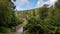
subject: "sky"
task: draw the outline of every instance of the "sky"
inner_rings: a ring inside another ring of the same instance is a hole
[[[20,11],[24,10],[28,10],[38,8],[42,7],[44,4],[48,4],[49,6],[47,7],[53,6],[51,5],[55,6],[54,5],[57,0],[16,0],[16,2],[14,2],[15,6],[16,6],[16,10]]]

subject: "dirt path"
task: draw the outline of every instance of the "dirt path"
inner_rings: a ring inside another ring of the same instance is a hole
[[[22,34],[24,25],[20,25],[22,26],[20,28],[16,27],[19,29],[16,29],[16,32],[12,32],[9,34]]]

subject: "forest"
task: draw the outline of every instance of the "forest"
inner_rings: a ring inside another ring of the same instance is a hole
[[[55,3],[55,7],[51,6],[50,8],[47,8],[47,5],[44,5],[43,7],[29,10],[21,11],[14,11],[15,7],[16,7],[13,2],[10,1],[12,0],[0,0],[0,34],[8,34],[12,31],[12,27],[14,27],[20,24],[24,24],[26,26],[22,29],[24,30],[22,34],[60,34],[60,3],[56,2],[58,3]],[[13,1],[15,2],[16,0]]]

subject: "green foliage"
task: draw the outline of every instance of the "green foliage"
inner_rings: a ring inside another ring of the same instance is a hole
[[[10,3],[12,3],[11,0],[1,0],[0,3],[0,26],[5,26],[10,23],[11,23],[11,21],[13,17],[12,13],[13,13],[11,8],[13,8],[13,6],[10,6],[15,4],[13,4],[10,5]]]
[[[22,33],[23,34],[31,34],[27,31],[29,30],[27,30]]]
[[[23,15],[26,15],[26,12],[28,14],[27,17],[28,15],[27,19],[28,23],[24,29],[24,31],[29,30],[27,31],[28,33],[29,34],[58,34],[59,33],[60,34],[60,7],[59,9],[60,5],[60,4],[57,4],[57,2],[54,8],[51,8],[53,7],[48,8],[45,6],[41,8],[34,9],[29,11],[28,10],[24,12],[25,11],[21,12],[20,13],[20,14],[23,13]],[[26,33],[25,32],[25,34],[26,34]]]
[[[0,33],[7,33],[11,32],[11,29],[9,29],[15,26],[16,26],[21,23],[20,21],[16,16],[15,12],[13,12],[15,8],[15,6],[13,2],[10,1],[12,0],[0,0]],[[14,1],[15,1],[16,0],[14,0]]]
[[[25,22],[23,22],[23,24],[26,24],[26,26],[24,27],[24,32],[22,34],[60,34],[60,4],[58,4],[57,2],[54,8],[51,7],[50,8],[47,8],[46,5],[43,7],[42,8],[37,8],[38,9],[28,10],[24,12],[23,10],[22,12],[11,12],[14,11],[15,8],[15,6],[13,2],[11,2],[11,0],[8,1],[8,0],[2,0],[0,1],[0,31],[1,33],[8,33],[11,32],[11,29],[10,28],[14,27],[14,26],[16,26],[22,23],[22,21],[24,21],[23,19],[25,19]],[[27,25],[26,22],[28,22]],[[13,9],[11,9],[12,7]],[[21,20],[21,23],[20,20]],[[18,14],[16,15],[16,14]],[[17,15],[19,15],[17,16]],[[14,0],[15,1],[15,0]],[[9,3],[10,3],[10,4]],[[23,16],[23,17],[22,16]]]
[[[13,27],[18,25],[21,24],[20,20],[19,20],[17,16],[16,18],[15,12],[13,12],[12,17],[10,23],[6,24],[9,26],[7,27]]]
[[[4,27],[0,27],[0,33],[10,33],[11,32],[10,28]]]

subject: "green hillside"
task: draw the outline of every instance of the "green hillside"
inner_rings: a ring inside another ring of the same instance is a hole
[[[59,8],[60,5],[56,3],[55,7],[53,9],[53,6],[49,8],[45,7],[47,6],[45,4],[44,7],[40,8],[38,8],[30,10],[23,11],[17,12],[19,18],[20,18],[27,20],[28,22],[26,25],[26,27],[24,27],[24,32],[22,33],[29,34],[60,34],[60,6]],[[23,15],[23,18],[22,17]],[[22,20],[22,22],[23,22],[23,21]]]
[[[14,11],[15,7],[16,7],[13,2],[10,1],[12,0],[7,1],[9,0],[0,0],[0,33],[4,34],[4,33],[8,34],[14,30],[15,31],[13,27],[15,27],[21,24],[25,25],[24,28],[24,30],[22,34],[60,34],[60,4],[58,3],[55,4],[55,7],[51,6],[50,8],[47,8],[47,5],[44,5],[43,7],[29,10],[21,11]],[[14,1],[15,1],[16,0],[14,0]]]

